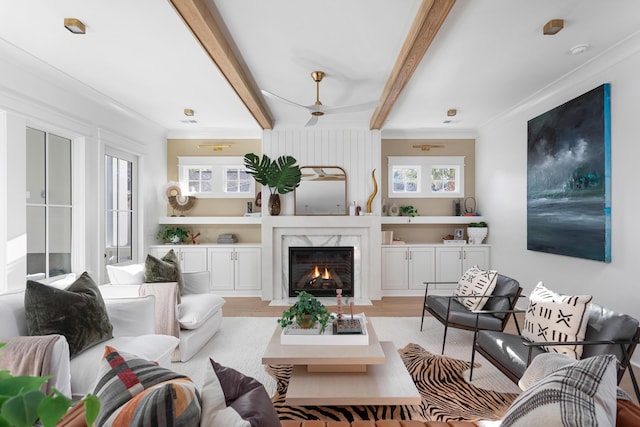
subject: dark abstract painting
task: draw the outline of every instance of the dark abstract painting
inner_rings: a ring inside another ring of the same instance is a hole
[[[611,262],[610,159],[610,84],[604,84],[529,121],[528,126],[527,216],[527,249],[606,262]]]

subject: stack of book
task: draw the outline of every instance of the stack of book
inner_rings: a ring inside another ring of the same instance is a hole
[[[236,243],[237,241],[236,237],[232,234],[220,234],[217,239],[217,243],[220,244],[227,244]]]

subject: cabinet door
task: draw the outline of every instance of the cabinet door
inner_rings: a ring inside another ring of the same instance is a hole
[[[441,282],[457,282],[460,278],[462,274],[462,248],[458,246],[447,247],[446,246],[436,248],[436,281]]]
[[[463,264],[462,268],[463,273],[470,268],[476,265],[481,269],[488,270],[490,267],[490,254],[489,247],[480,247],[469,245],[463,249]]]
[[[235,274],[235,253],[233,248],[208,248],[209,258],[209,269],[211,276],[211,286],[213,290],[234,290]]]
[[[206,271],[208,270],[207,253],[207,249],[198,247],[181,247],[179,256],[182,272],[195,272]]]
[[[408,285],[409,289],[415,289],[424,290],[425,287],[424,282],[433,282],[435,279],[435,247],[413,247],[409,249],[409,262]]]
[[[405,248],[382,248],[382,278],[381,284],[382,289],[391,289],[395,290],[408,288],[408,250]]]
[[[260,248],[235,248],[235,264],[236,290],[257,290],[261,289],[261,252]]]

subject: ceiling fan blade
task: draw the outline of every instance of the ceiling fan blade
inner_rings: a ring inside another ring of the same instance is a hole
[[[261,90],[262,94],[264,95],[275,100],[289,104],[293,106],[300,107],[308,110],[311,108],[310,107],[299,104],[281,97],[265,90]]]
[[[316,125],[318,121],[318,116],[314,116],[312,115],[308,122],[305,125],[305,127],[308,127]]]
[[[354,112],[365,111],[371,109],[375,107],[379,104],[379,101],[370,101],[370,102],[348,106],[327,108],[323,110],[325,114],[344,113],[349,113]]]

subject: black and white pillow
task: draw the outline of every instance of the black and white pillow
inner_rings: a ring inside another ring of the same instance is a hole
[[[459,281],[454,294],[459,302],[469,310],[478,310],[482,309],[488,300],[487,295],[491,295],[495,288],[498,274],[495,270],[482,270],[476,265],[466,271]]]
[[[540,281],[529,297],[529,304],[526,312],[522,336],[529,341],[542,342],[583,341],[585,337],[589,308],[593,296],[585,295],[572,296],[558,294],[546,288]],[[567,354],[576,360],[582,356],[582,346],[571,344],[564,346],[547,346],[543,348],[547,351]]]

